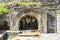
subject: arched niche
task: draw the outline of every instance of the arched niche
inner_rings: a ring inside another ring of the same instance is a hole
[[[10,30],[18,31],[19,30],[20,23],[19,23],[22,17],[24,17],[25,15],[29,15],[29,16],[31,15],[37,19],[37,22],[38,22],[38,31],[40,31],[40,32],[46,32],[47,30],[46,30],[46,17],[47,15],[45,13],[40,12],[36,10],[32,10],[32,9],[31,10],[30,9],[24,9],[24,10],[19,11],[20,12],[16,14],[12,21],[11,21],[12,26],[10,26]],[[43,22],[41,22],[41,19]],[[42,27],[44,28],[42,29]],[[44,23],[42,24],[42,23]],[[41,24],[42,24],[42,25]],[[44,25],[43,24],[44,24]],[[43,26],[42,26],[43,25]],[[14,29],[13,29],[14,28]]]
[[[36,18],[32,15],[26,15],[22,17],[21,18],[19,24],[19,30],[38,30],[38,22]]]
[[[24,20],[28,15],[30,19],[31,16],[33,20],[34,18],[36,22],[38,27],[36,28],[38,29],[31,29],[34,30],[40,30],[41,24],[40,26],[40,21],[41,17],[40,14],[38,14],[34,12],[28,12],[28,13],[21,15],[17,22],[16,21],[16,26],[19,31],[20,23],[20,22],[23,18]],[[25,17],[25,18],[24,19],[24,17]]]

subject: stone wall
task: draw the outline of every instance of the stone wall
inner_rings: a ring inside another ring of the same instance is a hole
[[[60,33],[60,14],[57,14],[57,33]]]
[[[56,33],[57,31],[57,16],[54,16],[50,14],[47,14],[47,32],[50,33]]]
[[[0,15],[0,30],[9,30],[9,24],[8,26],[7,16],[5,15]]]
[[[19,10],[20,11],[16,11],[13,9],[12,11],[11,9],[11,14],[10,19],[11,17],[10,22],[10,30],[16,30],[15,31],[19,30],[19,22],[21,17],[26,15],[28,15],[26,14],[31,15],[36,17],[38,21],[38,26],[39,24],[38,29],[38,31],[42,32],[47,33],[47,15],[46,10],[42,9],[38,8],[40,9],[36,8],[30,8],[26,7],[28,8],[22,7],[24,8],[19,8]],[[16,9],[17,10],[18,10],[18,8]],[[43,13],[43,11],[44,11],[44,12]],[[42,22],[41,23],[41,21],[42,21]],[[13,28],[14,28],[15,29],[13,29]]]

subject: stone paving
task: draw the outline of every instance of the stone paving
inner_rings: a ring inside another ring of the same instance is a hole
[[[20,37],[22,36],[17,36],[14,38],[9,39],[11,38],[7,39],[9,40],[60,40],[60,34],[58,33],[51,34],[53,33],[49,34],[42,34],[38,37],[30,37],[32,36],[28,37],[24,37],[26,36]]]
[[[60,34],[56,33],[58,34],[41,34],[40,40],[60,40]]]

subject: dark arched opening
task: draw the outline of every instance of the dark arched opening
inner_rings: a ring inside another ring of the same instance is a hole
[[[23,16],[20,20],[19,25],[20,25],[19,28],[19,30],[37,30],[38,28],[38,23],[36,18],[30,15],[31,16],[28,15]]]

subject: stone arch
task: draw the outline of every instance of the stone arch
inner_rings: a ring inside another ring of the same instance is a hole
[[[29,12],[26,14],[20,16],[20,17],[18,22],[18,27],[20,26],[20,23],[19,23],[22,18],[25,17],[26,15],[34,17],[36,20],[37,21],[37,26],[39,26],[38,16],[39,14],[36,13],[34,12]],[[38,28],[38,27],[37,28]]]
[[[38,30],[42,30],[40,29],[41,27],[40,23],[41,25],[40,21],[41,23],[41,13],[38,11],[34,9],[30,9],[26,8],[28,9],[21,9],[14,17],[11,24],[13,25],[10,27],[10,30],[19,30],[19,22],[22,17],[26,15],[31,15],[35,17],[37,19],[38,23],[38,28],[39,26]],[[25,14],[22,13],[23,11],[24,13]],[[15,29],[12,29],[13,28]]]
[[[13,19],[13,27],[15,24],[16,26],[16,21],[14,21],[14,20],[18,19],[27,14],[30,14],[28,15],[32,14],[31,12],[33,12],[33,15],[35,15],[35,17],[38,15],[40,15],[40,12],[39,11],[35,11],[35,9],[31,9],[33,8],[29,9],[22,9],[17,13]]]

